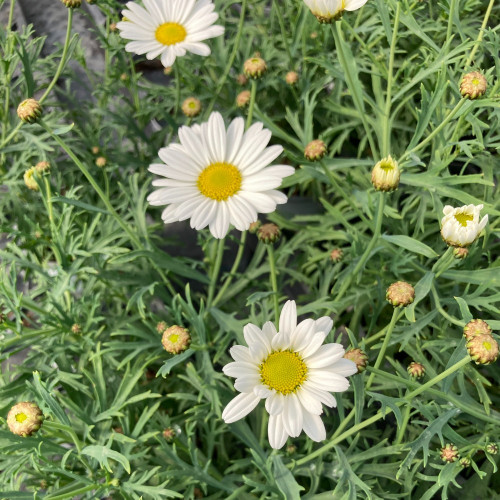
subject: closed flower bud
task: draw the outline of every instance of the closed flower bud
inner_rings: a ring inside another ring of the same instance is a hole
[[[468,340],[466,346],[469,354],[476,364],[489,364],[497,360],[499,352],[499,347],[497,342],[490,334],[484,334],[480,335],[476,335]]]
[[[162,344],[165,350],[170,353],[174,354],[178,354],[184,351],[189,347],[191,340],[190,334],[187,329],[176,325],[167,328],[163,333],[162,338]]]
[[[156,328],[156,329],[159,334],[163,334],[163,333],[168,327],[167,323],[165,321],[161,321],[157,323]]]
[[[239,108],[243,108],[247,106],[249,104],[251,97],[251,92],[248,90],[244,90],[237,95],[236,99],[236,103]]]
[[[243,74],[239,74],[237,77],[237,83],[242,86],[246,85],[248,82],[248,78]]]
[[[372,183],[375,189],[379,191],[387,191],[385,192],[396,190],[399,184],[401,174],[397,163],[389,154],[389,156],[377,162],[372,171],[371,178]]]
[[[91,149],[92,154],[96,155],[100,152],[100,148],[97,146],[93,146]]]
[[[7,423],[11,432],[22,437],[30,436],[40,428],[44,419],[43,414],[39,407],[34,402],[22,402],[13,406],[10,410],[7,416]]]
[[[62,3],[68,8],[77,8],[81,6],[82,0],[61,0]],[[89,3],[91,3],[90,1]]]
[[[169,427],[165,429],[164,429],[162,433],[163,436],[167,442],[171,442],[175,439],[176,435],[176,433],[174,429],[170,427]]]
[[[453,255],[455,259],[461,260],[465,259],[468,255],[469,252],[467,248],[461,247],[455,247],[453,250]]]
[[[466,74],[463,76],[460,85],[460,92],[463,97],[471,99],[475,99],[484,95],[486,91],[487,87],[487,81],[485,77],[479,72],[475,71]]]
[[[182,110],[185,116],[190,117],[195,117],[200,113],[202,108],[200,100],[194,97],[186,98],[182,104]]]
[[[288,445],[286,448],[286,454],[290,456],[291,455],[295,454],[297,450],[296,446],[292,444],[293,445]]]
[[[35,123],[40,117],[42,113],[42,109],[40,105],[36,100],[32,98],[28,98],[19,104],[17,111],[18,116],[23,122],[28,123]]]
[[[46,161],[39,161],[35,166],[36,171],[41,174],[50,172],[50,163]]]
[[[289,85],[293,85],[297,83],[299,79],[299,76],[297,72],[294,71],[290,71],[286,74],[285,79],[286,83]]]
[[[280,236],[281,236],[281,232],[279,228],[276,224],[268,223],[263,225],[258,229],[257,234],[258,239],[264,243],[273,243],[279,240]]]
[[[408,374],[412,377],[418,379],[422,378],[425,374],[425,367],[421,363],[415,362],[411,362],[407,369]]]
[[[448,443],[441,449],[440,454],[441,459],[445,462],[451,463],[457,461],[459,457],[458,449],[455,445]]]
[[[253,57],[246,60],[244,64],[244,72],[246,76],[251,78],[256,79],[262,76],[267,70],[267,66],[264,60],[260,57]]]
[[[364,351],[359,348],[351,349],[346,351],[343,357],[355,363],[357,367],[358,373],[360,373],[364,371],[367,365],[368,356]]]
[[[336,248],[332,250],[330,254],[330,258],[332,262],[336,263],[340,262],[343,258],[344,255],[342,249],[338,248]]]
[[[488,214],[479,221],[480,212],[483,207],[482,204],[476,206],[471,204],[456,208],[448,205],[443,208],[444,216],[441,221],[441,235],[443,239],[448,245],[456,247],[465,247],[471,245],[479,236],[481,232],[485,227],[488,221]]]
[[[165,75],[170,75],[172,73],[173,69],[173,67],[171,66],[167,66],[169,67],[165,67],[163,71]]]
[[[321,159],[326,155],[327,149],[325,142],[321,140],[317,139],[312,141],[308,143],[304,151],[305,158],[311,161],[316,161]]]
[[[106,166],[107,161],[105,157],[101,156],[96,158],[95,163],[97,167],[102,168]]]
[[[74,323],[71,328],[71,332],[74,334],[80,334],[82,333],[82,329],[80,324],[76,323]]]
[[[465,468],[470,467],[471,463],[471,461],[468,457],[464,457],[460,459],[459,463],[462,468]]]
[[[37,167],[31,167],[31,168],[25,171],[24,176],[23,175],[25,185],[30,189],[34,191],[38,191],[39,187],[37,182],[35,178],[39,178],[39,174],[36,168]]]
[[[386,299],[395,307],[405,307],[413,303],[415,295],[415,291],[412,285],[402,281],[398,281],[390,285],[386,293]]]
[[[488,443],[486,447],[485,446],[485,451],[490,454],[495,455],[498,453],[499,449],[498,445],[495,443]]]
[[[258,220],[256,221],[251,223],[248,230],[251,234],[255,234],[261,226],[262,224],[260,220]]]
[[[479,319],[474,319],[466,324],[463,331],[464,337],[468,340],[476,336],[481,335],[491,335],[492,329],[486,321]]]

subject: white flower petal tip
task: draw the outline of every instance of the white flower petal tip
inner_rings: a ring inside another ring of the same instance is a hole
[[[231,355],[235,361],[224,366],[223,371],[227,376],[236,378],[235,387],[241,393],[228,404],[222,415],[225,422],[230,423],[244,417],[254,409],[260,399],[265,399],[265,407],[269,415],[268,436],[271,447],[277,449],[283,447],[288,437],[298,437],[303,430],[314,442],[326,439],[326,431],[320,416],[323,412],[323,404],[333,409],[337,403],[331,392],[340,393],[349,389],[349,382],[346,377],[357,373],[356,363],[343,358],[345,352],[342,345],[333,343],[323,344],[325,338],[332,325],[330,317],[323,317],[318,320],[306,319],[297,326],[297,309],[294,301],[287,301],[281,312],[278,332],[271,322],[266,322],[261,329],[250,323],[244,327],[244,336],[248,346],[233,346],[230,350]]]
[[[144,1],[144,8],[133,2],[126,3],[127,10],[122,11],[123,20],[117,24],[121,37],[130,41],[126,46],[126,50],[140,55],[144,54],[150,60],[159,56],[164,67],[172,66],[176,58],[185,55],[187,51],[199,55],[206,56],[210,54],[210,48],[201,41],[219,36],[224,33],[224,27],[212,24],[217,20],[218,15],[213,13],[214,5],[211,0],[189,0],[173,2],[164,0]]]
[[[198,230],[208,226],[213,236],[219,239],[225,237],[231,226],[242,231],[247,230],[258,217],[258,213],[269,213],[274,211],[277,205],[286,202],[286,196],[275,190],[282,182],[283,178],[293,174],[293,168],[280,165],[268,166],[277,156],[276,151],[282,152],[281,146],[267,147],[271,134],[261,123],[254,124],[245,134],[242,118],[235,118],[227,129],[219,112],[213,112],[205,124],[181,127],[178,132],[180,144],[172,144],[158,152],[163,163],[150,164],[149,171],[163,177],[153,183],[160,188],[149,195],[148,200],[151,205],[168,205],[163,218],[165,223],[190,219],[190,226]],[[175,203],[175,209],[168,208]]]
[[[471,245],[475,240],[479,238],[481,232],[485,227],[488,221],[488,215],[485,215],[480,221],[480,211],[484,208],[482,204],[476,206],[471,204],[456,208],[448,205],[443,208],[444,217],[441,222],[441,234],[443,239],[448,245],[456,247],[465,247]]]
[[[331,23],[341,18],[345,10],[346,11],[354,11],[360,8],[366,4],[368,0],[303,0],[306,5],[311,11],[313,15],[317,18],[320,23]]]

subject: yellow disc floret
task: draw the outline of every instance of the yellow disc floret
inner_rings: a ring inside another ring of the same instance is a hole
[[[210,165],[203,170],[200,174],[197,181],[197,186],[202,195],[218,201],[224,201],[237,193],[240,189],[242,181],[242,177],[238,168],[231,164],[223,162],[218,162]]]
[[[454,215],[455,219],[458,221],[461,226],[466,227],[467,227],[467,223],[470,221],[473,221],[473,215],[463,212],[462,213],[458,213]]]
[[[162,24],[156,29],[155,36],[156,40],[160,43],[164,45],[173,45],[184,41],[187,35],[186,29],[181,25],[177,23],[168,22]]]
[[[297,353],[289,350],[272,352],[259,367],[262,383],[271,389],[275,390],[279,393],[285,395],[296,392],[296,391],[306,379],[307,375],[307,367],[300,355]]]

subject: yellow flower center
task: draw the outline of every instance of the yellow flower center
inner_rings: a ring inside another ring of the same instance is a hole
[[[479,85],[480,82],[479,79],[475,78],[473,79],[472,79],[471,83],[476,86]]]
[[[272,352],[259,367],[262,383],[268,387],[275,390],[279,393],[285,395],[296,392],[296,391],[306,379],[308,368],[298,353],[289,350],[281,351]]]
[[[380,167],[384,172],[388,172],[392,170],[394,170],[394,165],[391,163],[387,161],[381,161],[380,166]]]
[[[169,341],[173,344],[177,343],[179,339],[179,335],[177,334],[171,334],[168,338]]]
[[[25,413],[19,413],[15,415],[15,417],[16,421],[20,423],[24,422],[28,417]]]
[[[224,201],[238,192],[241,186],[242,180],[241,174],[237,167],[231,164],[218,162],[210,165],[203,170],[200,174],[197,181],[197,186],[202,195],[218,201]]]
[[[458,221],[461,226],[466,227],[468,222],[473,220],[473,215],[472,215],[465,213],[458,213],[454,215],[455,219]]]
[[[491,342],[488,341],[484,341],[483,343],[483,347],[488,351],[490,351],[492,349],[492,345]]]
[[[156,28],[155,37],[157,41],[164,45],[172,45],[176,44],[185,40],[187,33],[184,27],[177,23],[173,23],[169,22],[161,24],[157,29]]]

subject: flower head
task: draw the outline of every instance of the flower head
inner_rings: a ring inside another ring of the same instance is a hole
[[[42,412],[35,402],[22,402],[13,406],[8,413],[7,418],[7,424],[11,432],[17,435],[24,437],[29,436],[39,429],[44,419]]]
[[[318,20],[321,23],[331,23],[341,18],[344,11],[353,11],[362,7],[368,0],[304,0],[304,2],[309,8],[313,14]]]
[[[227,129],[220,114],[214,111],[206,124],[181,127],[178,132],[180,144],[173,144],[159,151],[159,156],[166,163],[151,165],[148,170],[165,178],[153,182],[159,189],[149,195],[148,200],[152,205],[168,205],[161,215],[165,223],[189,219],[192,227],[198,230],[208,225],[213,236],[222,239],[227,233],[231,224],[241,231],[248,229],[250,224],[258,219],[257,214],[274,212],[276,205],[287,202],[286,196],[275,189],[280,186],[283,178],[293,174],[294,168],[284,165],[267,166],[284,150],[279,145],[267,146],[272,134],[257,122],[244,133],[244,119],[235,118]]]
[[[317,139],[308,143],[304,151],[304,155],[307,159],[311,161],[315,161],[319,160],[324,157],[327,152],[327,148],[325,142],[321,140]]]
[[[448,205],[443,208],[444,217],[441,222],[441,233],[442,237],[448,245],[458,247],[463,247],[471,245],[478,237],[488,222],[488,215],[485,215],[480,222],[479,218],[483,205],[481,204],[476,206],[471,204],[456,208]]]
[[[82,0],[61,0],[62,3],[68,8],[77,8],[81,6]],[[91,3],[93,2],[89,2],[87,3]]]
[[[415,296],[415,292],[414,288],[411,284],[401,281],[399,281],[394,283],[389,286],[386,292],[386,299],[395,307],[405,307],[413,303]]]
[[[29,169],[26,170],[23,177],[25,184],[28,188],[34,191],[38,191],[39,190],[39,186],[35,178],[35,177],[39,178],[40,177],[39,172],[36,168],[35,166],[34,166]]]
[[[483,334],[481,335],[477,335],[469,339],[466,344],[467,349],[469,354],[476,364],[489,364],[493,362],[498,358],[499,348],[497,341],[489,334]]]
[[[299,78],[299,76],[297,72],[293,71],[290,71],[286,74],[285,79],[286,83],[290,85],[293,85],[298,82]]]
[[[389,156],[377,162],[372,171],[371,178],[372,183],[376,190],[381,191],[392,191],[398,188],[401,173],[397,162],[389,155]]]
[[[126,19],[116,24],[120,32],[120,37],[131,40],[125,47],[128,52],[133,52],[140,55],[145,54],[149,60],[159,56],[164,67],[172,66],[176,58],[185,55],[187,51],[207,57],[211,52],[209,46],[201,42],[207,39],[219,36],[224,33],[224,27],[212,24],[218,19],[218,14],[213,12],[215,7],[211,0],[185,0],[181,1],[163,0],[143,0],[144,8],[133,2],[126,3],[127,9],[121,12]]]
[[[281,230],[276,224],[272,223],[268,223],[259,227],[257,231],[257,236],[259,240],[266,244],[271,243],[278,241],[281,236]]]
[[[247,106],[249,104],[251,97],[251,92],[248,90],[243,90],[237,95],[236,99],[236,103],[239,108],[243,108]]]
[[[106,158],[102,156],[100,156],[96,158],[95,163],[97,167],[102,168],[106,166],[107,162]]]
[[[418,379],[422,378],[425,374],[425,366],[420,363],[414,361],[412,362],[411,362],[407,369],[408,374],[412,377]]]
[[[449,463],[457,461],[460,455],[459,455],[457,446],[453,444],[447,443],[440,451],[440,456],[442,460]]]
[[[182,110],[185,116],[190,117],[194,117],[198,115],[201,111],[201,104],[200,100],[194,97],[189,97],[183,101],[182,106]]]
[[[17,109],[18,116],[23,122],[28,123],[35,123],[39,119],[42,114],[42,108],[38,101],[32,98],[28,98],[20,103]]]
[[[332,262],[336,263],[340,262],[343,258],[344,254],[342,249],[340,248],[334,248],[330,253],[330,258]]]
[[[487,453],[494,455],[495,455],[498,453],[499,449],[498,445],[495,443],[488,443],[485,449]]]
[[[223,420],[227,423],[232,423],[244,417],[254,409],[261,399],[265,399],[265,407],[269,415],[268,434],[270,445],[277,450],[284,445],[288,437],[298,437],[302,430],[314,441],[323,441],[326,437],[326,431],[320,416],[323,412],[322,404],[335,408],[336,400],[329,392],[342,392],[348,389],[349,383],[346,377],[357,373],[356,363],[343,358],[344,352],[342,345],[333,343],[322,345],[333,324],[331,318],[323,317],[318,320],[307,319],[298,324],[295,301],[288,301],[282,309],[277,330],[272,322],[266,322],[261,329],[252,324],[247,324],[243,331],[247,346],[235,345],[229,351],[235,361],[226,365],[223,370],[226,375],[236,378],[235,387],[240,393],[226,407],[222,414]]]
[[[484,75],[476,70],[472,72],[468,73],[463,76],[460,85],[460,92],[462,96],[471,99],[475,99],[484,95],[486,91],[487,87],[487,81]]]
[[[265,61],[261,57],[255,56],[249,59],[244,62],[244,74],[248,77],[256,79],[262,76],[267,70],[267,66]]]
[[[492,330],[488,323],[481,319],[474,319],[466,324],[463,330],[464,337],[468,340],[476,336],[481,335],[491,335]]]
[[[163,331],[162,340],[162,345],[166,351],[172,354],[178,354],[184,351],[190,346],[191,338],[188,329],[175,325],[168,328]]]

